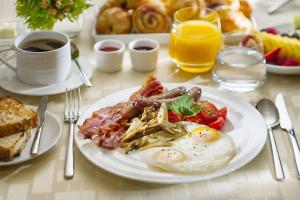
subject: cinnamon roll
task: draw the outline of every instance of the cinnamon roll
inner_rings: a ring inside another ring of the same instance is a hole
[[[167,9],[165,4],[160,1],[156,1],[152,0],[151,1],[147,1],[141,5],[134,11],[133,16],[133,24],[136,31],[140,33],[160,33],[169,32],[171,23]]]
[[[132,28],[131,19],[129,15],[126,11],[121,8],[117,7],[115,7],[107,9],[98,15],[96,26],[97,33],[108,34],[125,34],[130,32]]]
[[[189,7],[194,7],[203,6],[204,4],[205,3],[201,0],[167,0],[166,3],[168,5],[169,13],[170,11],[170,16],[172,17],[174,13],[178,10],[182,8]]]
[[[139,7],[144,1],[145,3],[145,0],[126,0],[126,5],[127,9],[135,9]]]

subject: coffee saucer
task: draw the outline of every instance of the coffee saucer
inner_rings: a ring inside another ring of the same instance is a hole
[[[72,62],[71,72],[68,78],[63,82],[58,83],[45,86],[28,85],[22,82],[17,78],[16,74],[4,65],[0,63],[0,87],[10,92],[18,94],[34,96],[53,95],[57,94],[64,93],[66,87],[71,88],[77,88],[84,84],[82,80],[81,75],[76,65]],[[93,73],[93,68],[85,58],[79,57],[79,61],[81,65],[82,69],[86,74],[89,79],[90,79]],[[15,58],[9,60],[10,64],[15,64]]]

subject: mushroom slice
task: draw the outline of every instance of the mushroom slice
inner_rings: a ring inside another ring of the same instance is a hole
[[[169,124],[170,122],[168,120],[168,112],[167,105],[164,103],[162,103],[159,109],[157,116],[157,120],[158,124],[162,125],[163,124]]]
[[[170,123],[168,120],[168,111],[167,107],[165,103],[162,103],[160,108],[158,112],[157,119],[158,123],[161,127],[162,129],[171,134],[187,134],[187,132],[184,126],[180,123]]]
[[[136,134],[142,125],[144,123],[138,118],[134,118],[134,119],[127,130],[122,136],[121,138],[121,142],[128,140],[136,135]]]
[[[157,118],[156,115],[157,117],[157,112],[154,111],[156,110],[152,107],[147,107],[143,109],[145,110],[144,111],[141,118],[141,121],[144,121],[142,122],[146,121],[146,122],[151,120]]]

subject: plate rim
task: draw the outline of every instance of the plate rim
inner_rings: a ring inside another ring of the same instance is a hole
[[[270,64],[266,64],[267,68],[267,71],[270,73],[274,74],[291,75],[296,75],[300,74],[300,66],[293,66],[289,67],[281,66]]]
[[[58,135],[55,139],[45,150],[38,153],[39,154],[35,156],[31,156],[27,159],[15,161],[14,160],[8,161],[0,161],[0,168],[3,167],[11,166],[19,164],[30,161],[31,160],[35,159],[45,154],[53,148],[58,142],[61,137],[62,133],[62,126],[60,122],[59,121],[58,117],[52,113],[48,111],[46,111],[46,117],[47,115],[51,116],[52,120],[53,118],[55,122],[57,122],[59,129]],[[37,107],[28,105],[25,106],[27,106],[34,109],[37,109]],[[32,133],[30,137],[32,137],[35,135],[33,134]],[[28,143],[25,144],[28,145]]]
[[[1,85],[0,83],[0,88],[1,88],[9,92],[11,92],[15,94],[30,96],[40,96],[49,95],[47,96],[61,94],[65,92],[65,89],[56,89],[56,90],[52,92],[40,93],[35,93],[18,91],[10,89],[7,89],[7,87],[3,87],[2,83]],[[94,71],[94,68],[86,58],[82,56],[79,57],[79,62],[89,63],[88,64],[85,68],[89,68],[89,72],[91,73],[86,73],[87,75],[88,80],[89,78],[90,80],[93,75]],[[82,80],[78,83],[80,84],[74,84],[72,85],[76,85],[72,87],[74,88],[78,88],[85,84],[84,83]],[[64,81],[56,84],[60,84],[61,85],[57,88],[61,88],[64,84],[66,84],[68,79],[67,79]],[[3,71],[7,70],[11,70],[5,66],[2,66],[5,64],[1,63],[0,64],[1,69],[3,67],[5,69],[2,69]],[[7,60],[10,61],[16,59],[15,56]],[[22,83],[20,80],[19,82],[24,85],[28,85],[29,84]],[[71,66],[73,71],[75,69],[72,68],[74,68],[77,66]],[[75,65],[72,60],[71,65]],[[50,86],[55,84],[50,84],[52,85],[47,85]],[[70,74],[75,73],[73,72]],[[35,86],[31,87],[34,88],[34,87]]]
[[[120,176],[120,177],[136,181],[144,182],[149,183],[168,184],[189,183],[200,181],[210,180],[216,178],[224,176],[233,172],[243,167],[249,163],[257,157],[261,152],[265,146],[267,139],[267,126],[263,123],[265,128],[264,133],[265,133],[264,138],[260,145],[252,155],[245,161],[240,165],[234,167],[227,171],[220,174],[216,174],[212,175],[208,178],[201,178],[201,173],[198,177],[191,179],[191,178],[183,180],[173,181],[175,180],[168,181],[154,180],[150,180],[143,178],[136,177],[132,175],[122,173],[117,170],[113,170],[105,167],[100,164],[94,159],[91,158],[88,154],[84,152],[79,143],[80,143],[78,135],[80,134],[77,125],[76,127],[74,139],[77,147],[82,155],[89,161],[94,165],[99,168],[114,175]],[[188,87],[201,87],[201,89],[208,90],[217,91],[223,94],[234,98],[244,104],[247,104],[253,111],[257,113],[261,120],[264,122],[263,118],[257,110],[250,104],[242,100],[237,97],[223,91],[220,91],[216,88],[209,87],[200,85],[180,83],[163,83],[164,86],[171,87],[185,86]],[[90,109],[105,98],[107,98],[123,91],[136,89],[140,87],[140,85],[120,90],[103,97],[91,104],[81,116],[86,115]],[[81,122],[81,119],[77,120]],[[179,175],[185,175],[184,173]]]

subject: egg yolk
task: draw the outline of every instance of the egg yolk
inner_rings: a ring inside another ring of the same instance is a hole
[[[157,160],[162,163],[176,163],[183,162],[187,160],[187,156],[185,154],[178,150],[174,149],[163,149],[153,155],[154,159]]]
[[[201,127],[194,128],[191,132],[191,136],[194,140],[204,142],[212,142],[220,138],[220,132],[218,130],[210,128],[210,127],[205,126],[201,126]]]

